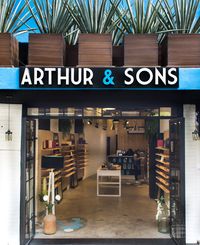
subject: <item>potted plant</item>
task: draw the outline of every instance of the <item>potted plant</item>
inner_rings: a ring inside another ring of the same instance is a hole
[[[118,17],[120,18],[122,24],[125,31],[129,35],[125,35],[124,40],[124,66],[158,66],[158,38],[157,33],[160,29],[160,24],[159,19],[157,15],[157,11],[160,7],[160,3],[161,2],[157,1],[153,4],[151,0],[147,1],[146,6],[144,1],[136,0],[137,1],[126,0],[126,5],[125,9],[121,8],[117,10]]]
[[[112,36],[111,32],[114,30],[116,25],[117,25],[118,21],[115,17],[116,10],[121,0],[114,0],[112,4],[106,0],[89,1],[81,0],[75,0],[75,7],[71,7],[69,4],[65,6],[71,14],[73,19],[80,31],[78,42],[78,66],[112,66]]]
[[[40,196],[40,200],[44,203],[46,211],[46,214],[43,220],[44,226],[43,225],[43,230],[44,234],[48,235],[52,235],[56,233],[56,217],[54,213],[53,212],[53,208],[55,204],[53,204],[49,199],[49,197],[50,196],[41,194]],[[60,194],[55,196],[55,201],[58,202],[61,200]],[[41,199],[42,196],[42,201]]]
[[[25,25],[30,19],[31,18],[30,14],[26,12],[27,8],[27,4],[26,3],[22,1],[12,0],[2,0],[1,2],[1,6],[0,31],[0,66],[5,66],[10,67],[15,66],[19,66],[19,47],[18,42],[15,37],[17,35],[27,32],[32,29]]]
[[[72,127],[72,123],[70,119],[59,119],[59,131],[63,133],[63,137],[64,139],[67,135],[68,134],[70,133]]]
[[[149,140],[152,137],[157,137],[159,133],[159,120],[155,118],[150,118],[152,119],[146,119],[145,122],[145,135]]]
[[[161,6],[161,11],[157,12],[160,20],[163,26],[164,32],[168,33],[163,40],[161,44],[162,48],[162,66],[182,66],[191,67],[200,66],[200,34],[199,36],[200,28],[200,17],[199,13],[200,1],[196,0],[184,1],[186,0],[173,0],[172,5],[170,5],[169,1],[165,0]]]
[[[157,210],[156,219],[158,227],[158,231],[161,233],[169,233],[170,226],[169,225],[169,210],[165,202],[165,200],[163,196],[161,196],[160,199],[157,200]]]
[[[28,61],[29,66],[65,66],[65,38],[68,40],[72,34],[78,31],[73,29],[74,25],[73,19],[72,19],[70,14],[64,6],[65,2],[71,4],[72,0],[54,0],[50,1],[46,0],[32,0],[28,2],[29,9],[32,16],[40,33],[30,34]]]

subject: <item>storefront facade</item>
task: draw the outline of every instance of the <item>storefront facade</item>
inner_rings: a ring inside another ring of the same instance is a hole
[[[26,66],[19,68],[0,68],[0,107],[1,123],[0,128],[1,132],[0,149],[1,153],[0,158],[1,166],[0,177],[0,191],[4,200],[0,203],[0,207],[3,212],[3,217],[1,222],[2,238],[3,244],[21,245],[33,240],[34,244],[41,241],[34,240],[34,224],[29,232],[25,232],[26,226],[25,216],[31,209],[26,210],[26,201],[32,202],[34,211],[34,200],[36,196],[33,190],[30,200],[26,195],[26,176],[25,169],[26,159],[27,121],[33,120],[39,117],[46,119],[49,115],[29,114],[29,108],[45,109],[58,108],[58,109],[71,108],[82,111],[87,107],[94,108],[116,108],[120,111],[132,111],[147,108],[155,108],[159,111],[158,118],[160,118],[160,109],[170,107],[172,111],[170,117],[166,117],[169,121],[174,133],[171,148],[172,153],[174,148],[175,136],[177,136],[179,141],[178,149],[172,160],[177,163],[171,171],[175,172],[175,176],[171,183],[171,191],[177,191],[178,195],[179,209],[174,208],[175,212],[179,213],[179,220],[175,220],[171,228],[171,238],[179,244],[196,244],[200,237],[200,213],[199,208],[200,194],[198,189],[200,178],[200,152],[198,125],[200,78],[200,68],[184,68],[177,66],[160,67],[156,65],[128,66],[122,66],[120,62],[114,67],[108,64],[97,67],[89,68],[83,65],[74,64],[74,53],[64,66],[51,64]],[[75,241],[63,240],[63,244],[73,242],[84,242],[80,239]],[[126,241],[133,244],[138,240],[132,239]],[[88,118],[81,114],[73,118]],[[36,218],[29,213],[29,220]],[[8,136],[12,136],[12,141],[7,140]],[[150,240],[145,239],[146,244],[150,244]],[[160,242],[170,242],[161,239]],[[120,115],[113,118],[120,119]],[[95,242],[102,243],[101,239]],[[34,183],[35,179],[29,179]],[[8,134],[11,129],[12,135]],[[113,45],[109,44],[111,50]]]
[[[22,205],[22,195],[20,198],[20,193],[22,181],[21,176],[23,175],[21,165],[23,154],[24,141],[22,129],[23,122],[23,118],[27,118],[27,108],[34,107],[68,107],[83,108],[88,106],[93,107],[97,106],[116,107],[127,109],[149,106],[167,107],[171,106],[176,108],[176,118],[184,117],[185,121],[185,213],[185,235],[187,244],[195,244],[199,238],[199,220],[200,220],[198,203],[199,193],[197,187],[199,183],[200,168],[198,163],[199,155],[199,141],[194,141],[192,135],[195,127],[196,117],[196,110],[198,106],[198,100],[199,94],[196,84],[200,84],[198,74],[200,69],[184,69],[185,75],[179,74],[179,92],[177,88],[173,90],[163,89],[158,90],[146,89],[149,91],[119,90],[108,91],[105,89],[102,91],[97,88],[93,91],[79,89],[70,91],[65,90],[53,91],[49,90],[25,91],[16,87],[9,87],[19,85],[18,69],[2,69],[1,84],[1,115],[3,124],[2,127],[1,159],[2,164],[2,188],[1,193],[5,196],[7,201],[2,203],[2,210],[5,210],[4,214],[4,219],[2,219],[3,235],[4,241],[10,244],[19,244],[20,238],[20,226],[22,221],[20,218],[20,202]],[[10,110],[13,139],[12,143],[4,141],[4,130],[7,126],[8,104],[11,104]],[[3,188],[6,181],[8,185],[8,189]],[[8,234],[8,230],[12,230],[12,236]],[[10,85],[4,83],[10,80]],[[4,222],[6,219],[6,226]]]

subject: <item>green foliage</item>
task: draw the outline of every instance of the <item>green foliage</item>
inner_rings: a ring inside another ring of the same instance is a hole
[[[153,5],[152,0],[148,0],[146,4],[145,4],[143,0],[125,0],[126,2],[126,7],[124,7],[118,8],[117,13],[120,20],[126,33],[140,34],[149,33],[154,33],[158,32],[161,28],[160,22],[158,17],[157,12],[159,12],[160,6],[160,2],[158,1],[154,4]]]
[[[170,5],[168,0],[161,0],[159,1],[163,4],[160,5],[161,7],[160,11],[157,11],[160,21],[163,27],[164,32],[186,33],[200,33],[200,15],[198,11],[199,11],[200,5],[200,0],[173,0],[173,1],[172,5]]]
[[[68,42],[68,43],[72,44],[76,43],[77,39],[77,34],[79,30],[78,29],[74,23],[73,19],[71,15],[68,10],[63,6],[66,4],[72,5],[72,9],[73,9],[73,5],[71,0],[51,0],[53,1],[45,0],[31,0],[28,2],[29,10],[33,18],[34,19],[40,33],[54,33],[63,34]]]
[[[60,119],[59,122],[60,125],[59,126],[60,130],[63,134],[64,137],[66,137],[68,133],[69,134],[70,133],[72,126],[71,120],[69,119]]]
[[[27,10],[27,2],[26,4],[24,0],[19,1],[15,0],[0,0],[0,33],[6,33],[8,32],[13,33],[17,35],[33,30],[27,24],[27,22],[31,19],[31,15],[30,14]]]
[[[150,119],[146,119],[145,122],[145,136],[148,138],[153,137],[158,135],[159,129],[159,120],[157,118],[154,118]]]
[[[116,16],[116,11],[121,1],[122,0],[113,0],[113,1],[112,5],[109,1],[105,0],[75,0],[75,5],[65,4],[67,10],[70,12],[73,19],[80,31],[80,32],[85,33],[112,33],[117,25],[119,21],[119,20]]]

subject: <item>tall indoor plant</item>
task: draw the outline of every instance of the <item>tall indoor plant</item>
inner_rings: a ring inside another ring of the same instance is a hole
[[[18,43],[14,36],[27,32],[32,29],[28,26],[27,22],[31,19],[31,15],[27,11],[27,3],[21,0],[20,1],[14,0],[0,0],[0,66],[18,66],[19,64],[18,45]]]
[[[30,34],[29,55],[29,65],[34,66],[42,65],[49,66],[61,66],[65,65],[65,44],[64,37],[67,41],[76,42],[77,35],[78,29],[74,27],[74,22],[68,10],[64,6],[65,2],[71,6],[72,2],[71,0],[51,0],[53,1],[45,0],[27,0],[30,12],[40,33]]]
[[[200,65],[200,54],[199,50],[200,44],[200,35],[199,37],[200,29],[200,16],[199,12],[200,6],[200,0],[189,0],[191,1],[183,0],[173,0],[171,4],[166,0],[162,0],[161,11],[157,11],[157,14],[162,25],[165,33],[169,33],[164,39],[162,43],[162,65],[175,66],[192,66]]]

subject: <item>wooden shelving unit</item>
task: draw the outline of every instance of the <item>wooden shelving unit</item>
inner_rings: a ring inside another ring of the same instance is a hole
[[[70,177],[76,174],[77,172],[76,164],[75,153],[75,145],[62,145],[61,148],[61,152],[64,157],[64,167],[62,171],[63,187],[63,191],[67,189],[70,184]]]
[[[76,169],[75,152],[75,145],[63,145],[60,147],[53,148],[47,149],[42,149],[41,153],[44,155],[64,156],[64,168],[60,170],[56,171],[54,171],[55,175],[55,189],[57,189],[56,191],[60,193],[67,189],[70,185],[70,177],[76,174],[77,173]],[[50,173],[51,169],[42,169],[41,171],[42,183],[45,176],[47,180],[47,189],[48,187],[49,171]]]
[[[169,175],[170,171],[169,154],[169,149],[164,147],[156,147],[156,152],[157,150],[156,157],[156,169],[157,167],[156,174],[156,183],[159,188],[166,193],[169,194],[170,190],[169,189]]]
[[[76,155],[77,170],[78,180],[82,180],[84,177],[85,173],[85,169],[88,163],[88,145],[86,144],[77,144]]]
[[[62,198],[62,170],[55,170],[54,173],[55,192],[61,195]],[[60,154],[61,148],[59,147],[55,147],[57,148],[50,148],[42,149],[41,154],[42,155],[51,155],[58,156],[62,154]],[[41,179],[42,183],[41,184],[43,183],[43,180],[46,176],[47,182],[47,188],[48,190],[49,173],[52,170],[50,169],[41,169]]]

